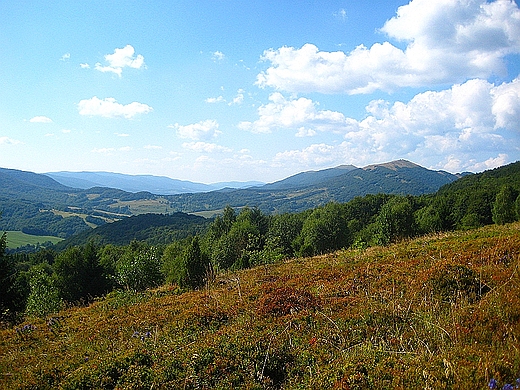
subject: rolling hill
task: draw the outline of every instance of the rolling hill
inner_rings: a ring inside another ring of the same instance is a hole
[[[114,188],[129,192],[149,192],[156,195],[170,195],[182,193],[190,193],[207,192],[222,189],[227,187],[232,188],[244,188],[262,185],[265,183],[259,182],[230,182],[210,184],[197,183],[189,181],[173,179],[164,176],[142,175],[131,175],[108,172],[53,172],[44,174],[66,186],[83,189],[87,189],[95,187],[105,187]]]
[[[148,191],[132,192],[106,187],[88,187],[98,181],[113,179],[115,184],[129,186],[133,178],[126,175],[92,173],[68,178],[69,183],[90,188],[77,188],[66,186],[46,175],[8,169],[0,169],[0,213],[0,230],[23,231],[27,233],[65,238],[85,230],[132,215],[152,213],[169,214],[178,211],[188,213],[222,210],[227,204],[237,209],[244,206],[257,207],[267,213],[298,212],[331,202],[346,202],[357,196],[381,193],[418,195],[435,192],[442,186],[457,180],[460,176],[441,171],[433,171],[404,160],[360,168],[352,166],[341,166],[318,171],[300,173],[280,181],[262,186],[237,189],[227,188],[215,191],[172,195],[157,195]],[[162,188],[170,179],[148,176],[136,178],[136,190],[146,183],[149,187],[156,183],[156,188]],[[61,178],[68,177],[63,172]]]
[[[387,247],[376,247],[365,250],[346,250],[311,258],[302,258],[233,273],[220,274],[199,291],[182,291],[173,284],[142,292],[115,291],[85,307],[71,307],[46,318],[30,318],[13,328],[0,330],[0,387],[8,389],[112,389],[116,388],[177,389],[420,389],[485,389],[493,377],[500,389],[517,380],[520,367],[520,299],[519,268],[520,241],[519,223],[418,238]]]
[[[166,197],[174,209],[186,212],[220,209],[229,204],[233,207],[256,206],[268,213],[297,212],[316,207],[332,201],[341,202],[346,202],[357,196],[380,193],[410,195],[419,195],[436,192],[441,186],[457,180],[460,176],[441,171],[433,171],[404,160],[398,160],[390,163],[367,166],[363,168],[356,168],[352,166],[343,166],[315,172],[306,172],[295,175],[281,181],[259,187],[237,190],[227,190],[196,194],[182,194]]]

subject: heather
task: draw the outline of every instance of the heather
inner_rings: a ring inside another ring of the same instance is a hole
[[[520,374],[520,284],[519,280],[520,224],[516,222],[448,233],[437,233],[378,246],[345,249],[322,255],[296,258],[234,271],[229,269],[212,275],[197,290],[183,289],[173,283],[141,291],[117,289],[83,307],[74,306],[46,316],[27,317],[26,321],[1,331],[0,356],[1,385],[5,388],[46,389],[126,389],[151,388],[178,389],[280,388],[393,389],[426,388],[437,389],[514,387]]]

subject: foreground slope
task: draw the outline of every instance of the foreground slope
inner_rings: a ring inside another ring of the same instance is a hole
[[[50,319],[32,321],[0,332],[0,385],[4,388],[46,389],[127,388],[183,389],[276,388],[292,389],[311,388],[361,389],[462,388],[485,388],[492,377],[501,385],[514,382],[520,375],[520,223],[487,227],[478,230],[425,237],[384,248],[376,247],[363,251],[343,251],[319,257],[292,260],[280,264],[219,276],[202,291],[181,293],[173,286],[139,294],[116,292],[88,307],[69,309]]]

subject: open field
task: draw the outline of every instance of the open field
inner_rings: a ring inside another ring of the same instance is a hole
[[[42,244],[49,241],[54,244],[63,240],[62,238],[51,236],[39,236],[26,234],[19,231],[7,231],[7,245],[8,249],[14,249],[20,247],[20,246]]]
[[[200,291],[182,292],[175,285],[141,293],[117,291],[85,308],[71,308],[45,319],[29,319],[15,329],[0,330],[0,387],[27,389],[115,389],[234,389],[484,389],[492,377],[496,379],[500,389],[506,383],[514,383],[520,374],[520,223],[501,226],[491,226],[476,230],[428,236],[385,247],[374,247],[364,250],[346,250],[323,256],[296,259],[243,271],[219,275]]]

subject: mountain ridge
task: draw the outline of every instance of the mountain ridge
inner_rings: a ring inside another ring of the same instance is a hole
[[[102,171],[83,171],[77,172],[63,171],[43,173],[45,175],[68,187],[83,189],[88,189],[96,187],[105,187],[114,188],[133,193],[145,191],[157,195],[173,195],[183,193],[187,193],[208,192],[228,187],[235,188],[243,188],[265,184],[257,181],[252,181],[242,182],[236,181],[208,184],[194,182],[186,180],[174,179],[166,176],[144,175],[133,175]]]
[[[193,213],[209,216],[228,206],[239,208],[247,206],[260,208],[263,212],[273,214],[288,212],[299,212],[332,202],[344,203],[358,196],[381,193],[407,195],[420,195],[437,191],[442,186],[457,180],[459,176],[441,171],[434,171],[404,160],[397,160],[392,162],[377,164],[362,168],[346,165],[315,171],[302,172],[279,181],[261,186],[244,188],[227,188],[206,192],[157,195],[149,191],[131,192],[109,187],[95,187],[84,189],[65,186],[47,175],[0,168],[0,213],[0,229],[33,232],[65,238],[81,231],[129,216],[148,213],[169,214],[176,212]]]

